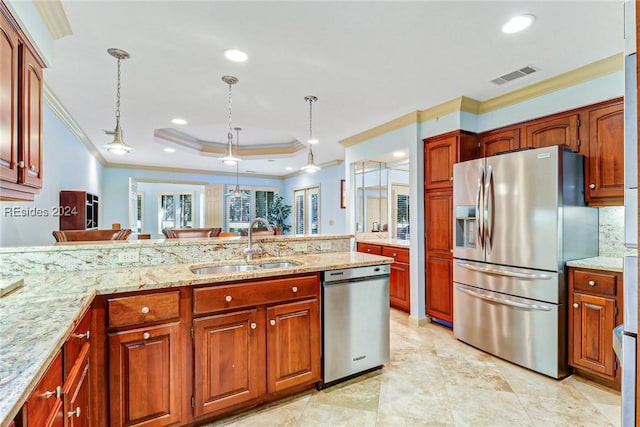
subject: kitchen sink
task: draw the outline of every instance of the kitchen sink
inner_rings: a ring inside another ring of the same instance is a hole
[[[288,261],[284,261],[282,262],[269,262],[260,264],[260,267],[265,269],[278,268],[287,268],[294,267],[300,265],[300,264]]]
[[[262,268],[257,265],[238,264],[236,265],[225,265],[207,266],[191,268],[191,271],[195,274],[213,274],[230,273],[242,271],[247,271],[258,270]]]

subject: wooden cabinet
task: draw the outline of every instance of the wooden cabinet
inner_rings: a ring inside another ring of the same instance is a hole
[[[64,190],[60,192],[59,203],[59,230],[83,230],[98,229],[99,198],[97,195],[82,191],[72,191]]]
[[[522,147],[529,147],[538,148],[557,145],[563,146],[568,148],[575,152],[579,152],[581,143],[579,136],[580,117],[578,113],[571,113],[573,114],[556,115],[528,122],[524,127],[524,140],[521,144]]]
[[[426,299],[426,313],[430,316],[448,322],[453,322],[452,262],[453,236],[452,228],[453,214],[453,196],[451,190],[441,192],[426,192],[425,197],[425,228],[426,232],[425,243],[426,265],[425,269]]]
[[[430,138],[424,140],[424,146],[425,190],[430,190],[448,188],[453,188],[453,163],[469,160],[477,157],[479,153],[479,143],[476,134],[463,131],[457,131]]]
[[[64,422],[63,412],[62,391],[63,380],[62,379],[62,351],[58,351],[54,359],[25,404],[26,410],[23,407],[23,411],[26,415],[26,422],[27,426],[58,427],[62,427]]]
[[[89,370],[89,345],[85,345],[81,349],[63,388],[64,402],[65,427],[87,427],[91,425]]]
[[[487,132],[480,136],[481,156],[484,157],[488,157],[498,153],[518,149],[520,145],[520,128],[511,128],[507,129]]]
[[[389,283],[390,297],[390,306],[402,310],[406,312],[410,312],[410,264],[409,249],[400,247],[357,242],[357,251],[394,258],[394,262],[391,265],[391,270]]]
[[[4,4],[0,2],[0,91],[3,95],[0,99],[0,200],[21,200],[32,201],[42,187],[42,94],[43,88],[42,69],[44,65],[35,52]]]
[[[228,407],[256,399],[265,392],[265,364],[264,343],[265,337],[264,316],[260,316],[255,309],[194,319],[194,416],[220,411]]]
[[[588,123],[588,135],[589,153],[588,164],[585,164],[585,196],[591,206],[614,205],[622,205],[624,196],[624,113],[622,99],[616,102],[587,111]]]
[[[569,268],[569,364],[577,369],[578,373],[584,373],[603,380],[610,385],[619,386],[620,382],[620,371],[616,356],[612,346],[612,331],[615,326],[623,322],[622,315],[622,273],[583,269]]]

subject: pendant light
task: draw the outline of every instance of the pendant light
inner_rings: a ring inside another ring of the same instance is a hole
[[[234,191],[229,192],[225,193],[225,197],[226,196],[237,198],[238,197],[243,198],[247,198],[250,196],[245,192],[241,191],[239,184],[239,165],[236,161],[236,185]],[[234,129],[236,132],[236,148],[239,144],[239,132],[242,128],[236,127]]]
[[[129,53],[123,50],[115,48],[111,48],[107,50],[109,54],[117,59],[117,84],[116,107],[116,126],[114,132],[114,140],[110,143],[102,147],[112,153],[118,155],[123,155],[133,151],[134,149],[125,143],[122,138],[122,131],[120,125],[120,90],[121,86],[120,82],[121,76],[121,59],[127,59],[130,57]]]
[[[309,147],[308,159],[307,164],[300,169],[308,173],[315,173],[321,169],[319,166],[315,165],[313,153],[312,149],[312,145],[317,144],[318,140],[313,138],[312,129],[312,107],[313,103],[317,101],[317,96],[305,96],[305,101],[309,102],[309,137],[308,141]]]
[[[230,165],[238,165],[236,164],[242,160],[233,154],[233,138],[231,122],[232,116],[232,98],[231,91],[232,85],[238,83],[238,79],[233,76],[223,76],[222,79],[224,82],[228,84],[228,123],[227,146],[227,152],[225,156],[221,157],[221,161],[225,164]]]

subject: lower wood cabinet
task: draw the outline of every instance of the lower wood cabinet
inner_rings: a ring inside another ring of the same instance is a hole
[[[26,419],[23,419],[23,424],[28,426],[49,427],[60,427],[64,426],[62,394],[63,377],[62,372],[62,351],[59,351],[27,401],[23,410]]]
[[[620,384],[620,371],[618,362],[612,346],[612,331],[618,324],[623,323],[622,314],[622,274],[615,272],[569,268],[569,351],[569,364],[580,372],[615,386]]]
[[[64,404],[65,426],[70,427],[87,427],[91,425],[90,414],[91,416],[90,403],[89,356],[89,345],[84,345],[81,350],[65,384],[63,391],[64,397]]]
[[[451,323],[453,322],[453,279],[452,275],[453,267],[453,259],[447,256],[431,255],[426,256],[425,272],[426,280],[426,315]]]

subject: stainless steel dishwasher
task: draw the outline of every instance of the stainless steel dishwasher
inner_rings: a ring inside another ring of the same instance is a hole
[[[323,297],[323,379],[324,385],[376,368],[389,361],[390,355],[389,318],[390,314],[389,301],[389,284],[390,264],[325,271],[322,289]]]

